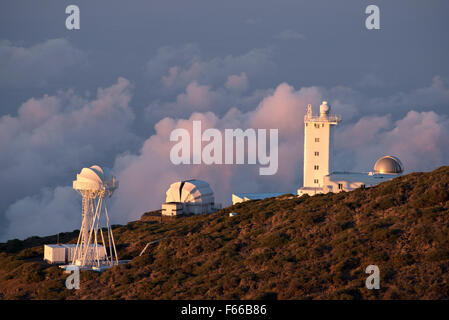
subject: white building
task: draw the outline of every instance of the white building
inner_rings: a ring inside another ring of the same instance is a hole
[[[385,156],[380,158],[375,164],[373,171],[365,173],[343,172],[334,172],[333,167],[333,132],[334,128],[342,119],[338,116],[330,114],[330,107],[325,100],[320,107],[320,116],[313,116],[311,105],[308,105],[307,113],[304,119],[304,160],[303,187],[297,190],[299,196],[306,194],[311,195],[319,193],[350,191],[362,187],[362,188],[372,186],[395,177],[403,173],[403,166],[398,158],[391,156]]]
[[[171,216],[176,216],[188,214],[198,214],[211,213],[221,209],[221,205],[215,203],[214,198],[214,194],[208,183],[204,181],[192,179],[192,180],[181,181],[171,184],[166,193],[166,202],[162,204],[162,215]]]
[[[60,264],[72,262],[75,254],[76,244],[44,244],[44,260],[49,263],[54,264]],[[105,248],[101,245],[98,245],[98,250],[95,250],[94,244],[89,246],[91,247],[90,251],[94,254],[98,254],[99,259],[102,260],[105,258],[106,254]]]
[[[235,205],[235,204],[251,200],[262,200],[268,198],[277,197],[286,194],[286,192],[282,193],[236,193],[232,194],[232,204]]]

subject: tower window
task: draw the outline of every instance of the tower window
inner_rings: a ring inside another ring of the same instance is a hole
[[[315,156],[319,156],[319,152],[316,151],[314,152]]]
[[[317,184],[319,183],[319,180],[318,179],[314,179],[314,183]]]
[[[315,142],[319,142],[321,140],[319,138],[315,138]]]
[[[314,170],[319,170],[319,165],[314,165]]]
[[[315,128],[319,128],[321,126],[317,123],[315,123],[314,126]]]
[[[338,189],[341,190],[343,189],[343,184],[338,184]]]

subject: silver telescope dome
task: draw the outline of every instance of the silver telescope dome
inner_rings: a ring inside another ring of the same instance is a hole
[[[374,172],[380,174],[399,174],[403,173],[404,169],[402,164],[400,160],[396,157],[387,155],[382,157],[377,160],[374,166]]]

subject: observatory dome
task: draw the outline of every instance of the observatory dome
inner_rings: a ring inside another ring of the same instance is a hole
[[[200,180],[194,180],[189,180],[176,182],[170,185],[170,187],[166,193],[166,203],[175,202],[184,202],[202,204],[214,204],[214,195],[212,190],[207,182]]]
[[[82,191],[80,190],[98,191],[107,189],[108,190],[115,190],[118,186],[118,182],[115,176],[113,176],[109,168],[103,168],[97,165],[94,165],[88,168],[87,167],[83,168],[79,174],[77,174],[77,179],[73,181],[73,189]]]
[[[400,160],[396,157],[392,156],[384,156],[379,159],[376,162],[374,166],[374,172],[380,174],[399,174],[403,173],[404,169],[402,164]]]
[[[323,101],[321,105],[320,106],[320,115],[325,115],[329,114],[330,108],[330,106],[329,106],[327,101]]]

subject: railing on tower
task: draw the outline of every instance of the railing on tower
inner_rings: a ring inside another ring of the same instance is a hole
[[[322,116],[312,116],[308,114],[307,113],[304,117],[304,121],[315,122],[340,122],[341,120],[341,116],[339,115],[328,115],[324,117]]]

